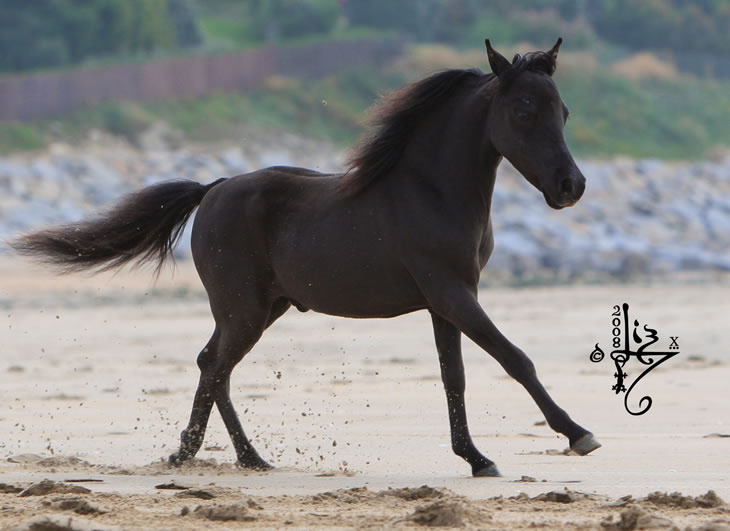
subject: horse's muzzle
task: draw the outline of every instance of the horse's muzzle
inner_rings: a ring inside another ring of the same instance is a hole
[[[572,206],[581,198],[585,190],[586,179],[576,167],[576,172],[571,172],[569,175],[564,177],[559,181],[557,193],[551,198],[544,193],[546,201],[551,208],[559,209]]]

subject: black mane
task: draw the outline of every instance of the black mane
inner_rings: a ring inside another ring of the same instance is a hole
[[[389,172],[398,162],[412,132],[424,115],[432,111],[447,99],[455,89],[468,79],[493,77],[493,73],[486,75],[478,69],[457,69],[443,71],[407,86],[384,99],[375,110],[368,124],[378,127],[375,132],[365,137],[353,150],[348,160],[348,170],[341,180],[341,189],[348,195],[355,195],[383,175]]]

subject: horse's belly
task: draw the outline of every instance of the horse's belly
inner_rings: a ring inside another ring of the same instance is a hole
[[[295,257],[282,261],[274,261],[276,283],[283,296],[290,299],[298,307],[332,315],[367,318],[376,317],[390,317],[425,308],[425,302],[417,286],[405,268],[395,260],[372,249],[368,253],[346,247],[335,248],[325,245],[313,245]]]

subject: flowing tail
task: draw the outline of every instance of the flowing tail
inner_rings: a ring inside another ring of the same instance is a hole
[[[65,273],[89,270],[97,272],[118,268],[133,261],[135,267],[156,262],[155,272],[158,276],[164,264],[180,237],[186,223],[207,192],[226,179],[220,179],[208,185],[202,185],[193,181],[172,181],[148,187],[127,196],[111,209],[97,218],[24,235],[10,244],[18,253],[35,258]]]

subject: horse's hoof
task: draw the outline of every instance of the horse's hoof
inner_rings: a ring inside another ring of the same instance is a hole
[[[501,475],[495,464],[492,463],[488,465],[472,472],[473,477],[501,477]]]
[[[575,452],[580,455],[586,455],[602,446],[595,438],[592,433],[587,433],[581,437],[571,446],[571,450]]]
[[[275,467],[265,461],[261,458],[257,456],[258,457],[254,459],[238,460],[238,465],[242,467],[250,470],[259,471],[264,471],[271,470]]]
[[[177,467],[181,466],[185,460],[185,459],[180,456],[178,452],[171,454],[168,459],[168,463],[170,466]]]

